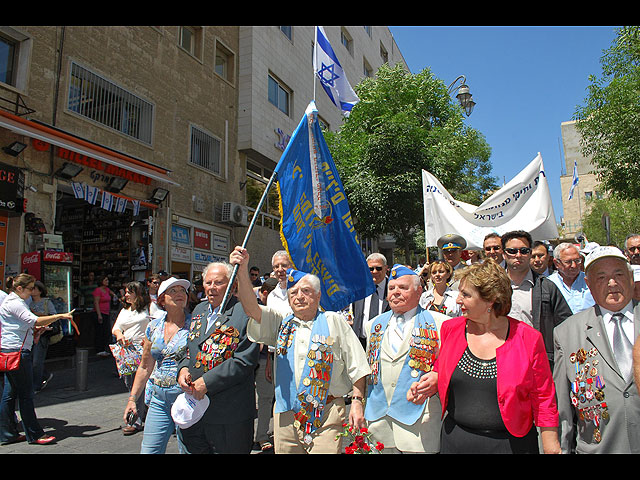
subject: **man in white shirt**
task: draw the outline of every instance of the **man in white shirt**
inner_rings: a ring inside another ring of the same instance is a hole
[[[571,309],[574,314],[579,312],[594,305],[594,300],[588,287],[585,280],[585,274],[582,270],[583,258],[577,246],[573,244],[564,242],[556,246],[553,253],[555,266],[557,270],[548,277],[560,290]]]
[[[367,263],[371,272],[373,282],[376,286],[376,291],[367,297],[359,300],[351,304],[351,310],[353,318],[352,327],[364,348],[366,345],[366,338],[367,326],[371,320],[380,314],[389,310],[389,305],[387,299],[387,277],[388,267],[386,257],[380,253],[373,253],[367,257]]]
[[[291,261],[288,252],[285,250],[279,250],[272,255],[272,269],[278,284],[269,294],[267,298],[267,305],[276,309],[288,312],[291,311],[287,295],[287,269],[291,268]]]

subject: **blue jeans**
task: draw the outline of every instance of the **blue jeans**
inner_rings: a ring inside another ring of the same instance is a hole
[[[177,386],[168,388],[151,385],[151,396],[146,415],[143,437],[140,454],[164,454],[169,440],[172,434],[175,433],[177,428],[171,416],[171,408],[177,397],[183,391]],[[180,453],[184,453],[184,447],[178,436],[178,448]]]
[[[37,419],[34,406],[33,363],[31,351],[23,350],[21,356],[20,366],[18,370],[10,372],[4,372],[4,386],[0,408],[0,441],[5,442],[16,438],[19,434],[15,419],[16,400],[18,400],[21,420],[27,441],[31,443],[43,436],[44,432]]]

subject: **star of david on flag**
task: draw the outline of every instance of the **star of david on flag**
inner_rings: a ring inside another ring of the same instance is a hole
[[[320,82],[323,88],[333,103],[340,108],[345,116],[348,116],[352,108],[359,100],[348,81],[339,61],[338,60],[324,31],[323,27],[316,26],[316,42],[314,46],[314,71]]]

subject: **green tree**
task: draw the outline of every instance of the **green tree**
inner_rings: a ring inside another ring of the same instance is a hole
[[[632,199],[640,198],[640,116],[640,27],[633,26],[619,29],[612,46],[606,51],[601,59],[602,73],[601,78],[591,75],[587,98],[584,105],[578,106],[574,117],[577,129],[581,136],[583,154],[587,157],[591,157],[595,173],[604,190],[621,198]]]
[[[614,197],[593,200],[589,202],[589,212],[585,214],[582,221],[584,232],[589,242],[596,242],[602,245],[607,244],[607,239],[606,230],[603,224],[602,218],[605,213],[609,215],[610,219],[610,242],[624,249],[624,242],[627,236],[632,233],[640,233],[640,200],[626,200]]]
[[[463,113],[461,107],[451,99],[446,86],[427,69],[413,75],[399,66],[392,68],[385,64],[378,71],[375,78],[366,78],[354,88],[360,99],[338,132],[327,132],[325,136],[343,183],[359,236],[372,237],[385,233],[392,233],[404,251],[407,263],[416,232],[425,228],[422,195],[422,169],[432,172],[457,199],[468,203],[479,204],[487,191],[496,188],[496,179],[491,176],[490,148],[481,134],[463,123]]]

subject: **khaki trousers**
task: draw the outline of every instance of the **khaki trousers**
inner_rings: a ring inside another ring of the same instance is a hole
[[[303,454],[307,453],[328,454],[336,454],[341,453],[341,438],[336,441],[336,434],[342,432],[346,409],[343,397],[338,397],[326,406],[322,424],[314,432],[312,441],[308,446],[304,441],[304,432],[294,427],[294,411],[289,411],[274,415],[274,454]]]

